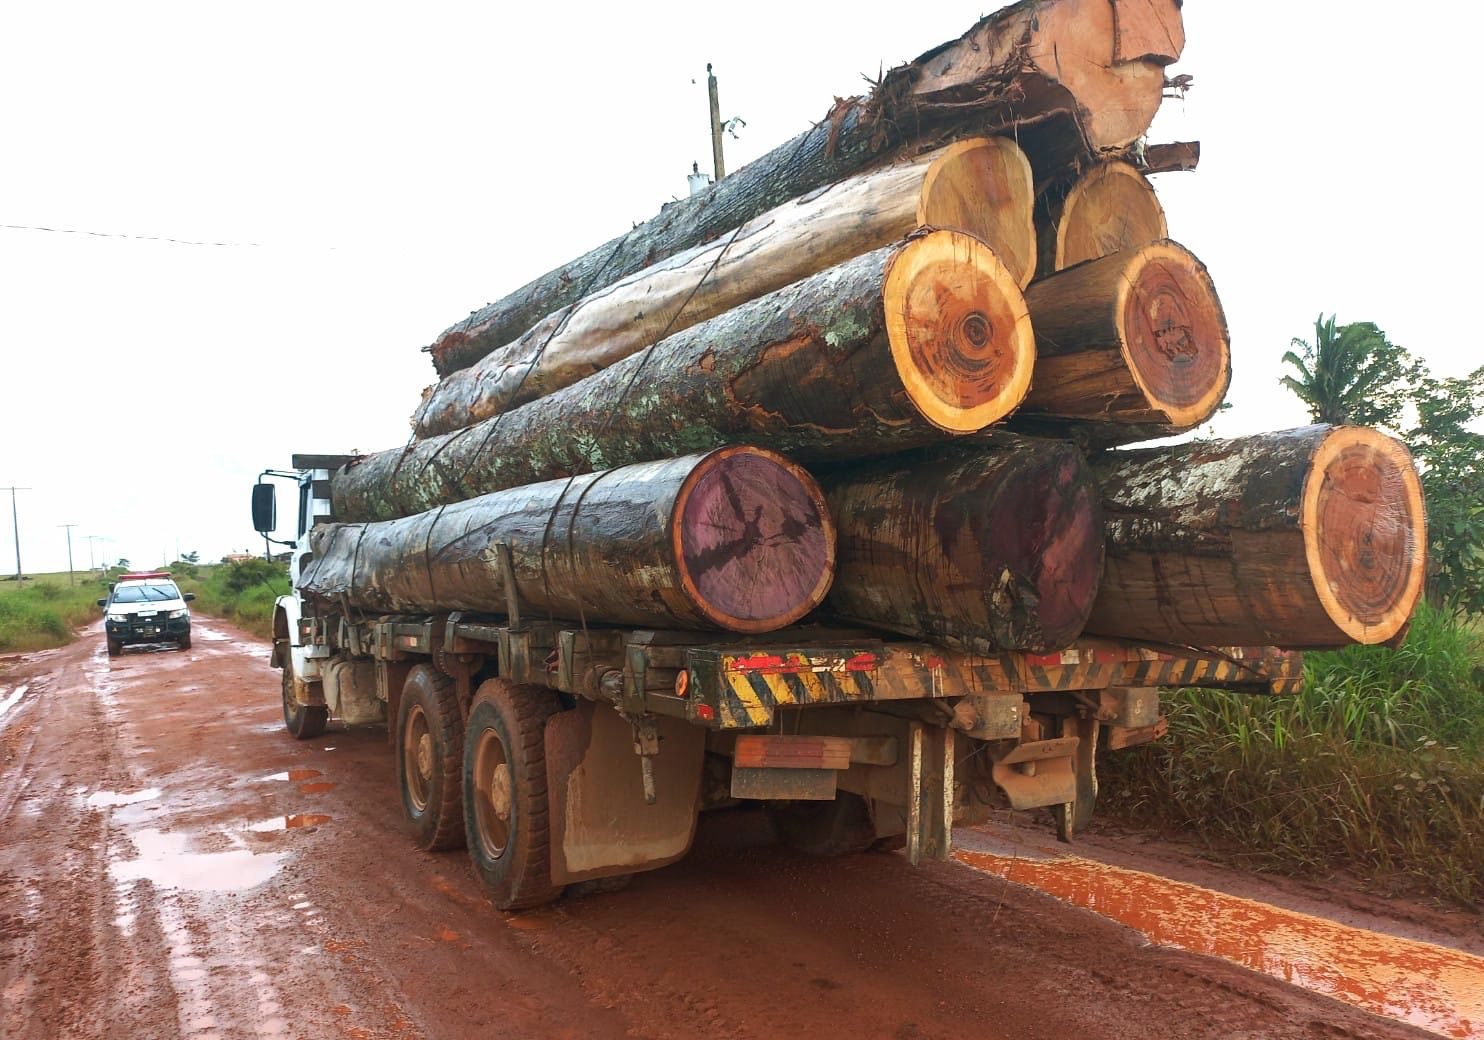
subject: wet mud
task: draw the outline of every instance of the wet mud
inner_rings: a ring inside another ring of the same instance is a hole
[[[1017,882],[1051,883],[984,860],[911,868],[895,853],[812,861],[779,849],[758,812],[708,813],[691,857],[612,893],[576,896],[527,914],[502,915],[488,904],[463,851],[427,855],[413,848],[403,829],[393,758],[383,731],[333,729],[317,740],[296,743],[281,728],[277,674],[267,666],[267,645],[204,618],[193,650],[108,658],[96,632],[64,650],[0,661],[0,850],[0,1036],[10,1040],[148,1038],[779,1037],[921,1038],[1366,1037],[1465,1036],[1478,1028],[1467,1003],[1430,1007],[1393,976],[1352,971],[1336,952],[1288,974],[1154,929],[1150,919],[1128,925],[1076,905],[1076,893],[1049,894]],[[1163,923],[1229,922],[1237,911],[1172,888],[1169,903],[1134,897]],[[1388,1005],[1304,988],[1323,967],[1387,992]],[[1313,918],[1336,917],[1365,932],[1381,924],[1337,899],[1304,907]],[[1005,857],[992,832],[964,831],[965,853]],[[1397,962],[1412,984],[1445,977],[1446,963]],[[1305,925],[1280,945],[1284,952],[1319,941],[1319,925]],[[1341,954],[1361,948],[1346,932]]]

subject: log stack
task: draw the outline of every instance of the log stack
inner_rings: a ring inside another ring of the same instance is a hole
[[[1023,0],[884,78],[869,96],[838,102],[819,125],[695,196],[485,307],[447,330],[429,347],[440,380],[419,403],[408,445],[359,458],[331,477],[335,524],[318,528],[305,593],[361,610],[506,612],[513,601],[553,617],[582,622],[764,632],[816,615],[976,653],[1065,648],[1084,632],[1154,644],[1328,646],[1393,638],[1420,595],[1425,522],[1416,476],[1404,447],[1372,430],[1322,428],[1176,447],[1108,448],[1194,429],[1217,411],[1229,385],[1232,347],[1211,274],[1170,232],[1148,175],[1195,168],[1198,144],[1142,144],[1183,41],[1179,0]]]

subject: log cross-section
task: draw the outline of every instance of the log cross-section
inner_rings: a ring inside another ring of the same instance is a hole
[[[1229,337],[1222,307],[1205,266],[1184,248],[1167,239],[1084,263],[1033,283],[1026,294],[1037,342],[1038,358],[1033,387],[1021,412],[1025,416],[1137,425],[1159,425],[1177,430],[1192,427],[1210,417],[1220,405],[1230,380]]]
[[[1107,452],[1095,460],[1107,517],[1108,565],[1087,631],[1106,636],[1197,646],[1269,644],[1300,649],[1386,641],[1400,632],[1421,596],[1425,569],[1425,516],[1420,481],[1405,446],[1368,428],[1315,426],[1277,433],[1156,448]]]
[[[1127,162],[1111,161],[1094,166],[1064,188],[1055,185],[1043,192],[1037,204],[1038,272],[1041,278],[1084,262],[1165,239],[1168,233],[1164,211],[1145,175]]]

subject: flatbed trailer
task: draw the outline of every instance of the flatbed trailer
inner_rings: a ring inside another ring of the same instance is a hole
[[[973,655],[857,629],[803,626],[756,636],[624,628],[533,618],[513,594],[503,614],[373,615],[295,594],[281,598],[275,612],[272,664],[282,669],[284,724],[297,737],[315,736],[332,715],[351,725],[385,725],[396,755],[403,806],[416,842],[428,850],[466,845],[498,907],[518,908],[546,902],[574,883],[605,883],[674,862],[689,850],[698,813],[753,801],[765,803],[780,838],[810,853],[829,854],[901,846],[912,863],[949,857],[954,826],[983,821],[994,808],[1050,808],[1066,841],[1091,818],[1097,791],[1096,754],[1148,743],[1164,733],[1159,688],[1199,686],[1262,694],[1295,693],[1301,680],[1301,655],[1268,647],[1191,648],[1086,638],[1057,653]],[[296,579],[308,551],[307,530],[329,518],[325,478],[336,457],[297,457],[301,533],[290,566]]]

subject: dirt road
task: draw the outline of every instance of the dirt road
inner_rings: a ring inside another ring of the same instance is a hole
[[[198,619],[194,650],[106,654],[94,633],[71,647],[0,664],[0,1037],[14,1040],[121,1037],[1017,1037],[1383,1037],[1428,1035],[1217,959],[1150,945],[1135,931],[958,862],[912,870],[898,855],[876,854],[818,863],[773,847],[757,815],[734,812],[707,818],[693,856],[615,893],[568,900],[526,915],[504,916],[488,906],[463,853],[420,854],[404,839],[391,756],[382,732],[333,730],[319,740],[298,744],[281,730],[277,679],[262,644],[208,619]]]

